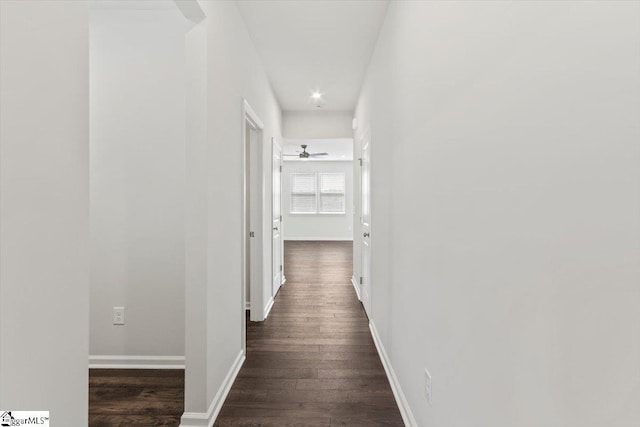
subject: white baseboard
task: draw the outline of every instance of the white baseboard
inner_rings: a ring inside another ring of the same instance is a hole
[[[288,237],[282,240],[286,241],[353,241],[353,237]]]
[[[358,283],[354,276],[352,276],[351,281],[352,284],[355,290],[358,300],[361,301],[360,291]]]
[[[233,363],[223,382],[210,405],[206,413],[202,412],[184,412],[181,418],[180,427],[211,427],[214,423],[235,380],[245,360],[245,355],[244,350],[240,350],[239,354]]]
[[[286,281],[286,277],[285,279],[283,275],[283,277],[281,283],[279,284],[278,289],[273,297],[274,303],[275,301],[275,299],[279,293],[282,287],[285,283]]]
[[[404,422],[407,427],[419,427],[414,417],[391,364],[373,321],[369,321],[370,330],[376,347],[389,381]]]
[[[264,320],[266,320],[274,304],[274,298],[272,297],[271,296],[264,310],[263,317]]]
[[[89,368],[92,369],[185,369],[185,356],[137,356],[115,355],[89,355]]]

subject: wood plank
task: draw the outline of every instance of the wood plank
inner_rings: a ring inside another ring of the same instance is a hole
[[[266,427],[309,426],[402,426],[402,419],[369,331],[368,321],[350,283],[352,250],[350,242],[287,242],[285,246],[285,274],[288,281],[280,290],[269,318],[264,323],[247,323],[247,358],[227,398],[215,424],[219,426],[262,426]],[[178,426],[184,409],[184,370],[166,370],[92,369],[89,375],[89,427],[120,426]]]
[[[328,426],[341,425],[360,426],[404,425],[371,336],[366,316],[350,282],[352,250],[350,242],[285,242],[285,274],[288,281],[280,290],[269,318],[263,323],[249,323],[247,329],[247,359],[225,402],[217,421],[216,426]]]
[[[98,369],[89,369],[89,426],[93,427],[112,426],[178,426],[181,416],[184,411],[184,370]]]
[[[234,427],[241,426],[245,427],[249,426],[272,427],[298,427],[302,426],[309,427],[327,427],[331,426],[331,418],[326,416],[311,420],[307,418],[283,417],[270,417],[258,416],[256,417],[240,416],[232,417],[219,418],[215,425],[219,427]]]
[[[140,416],[136,415],[89,415],[89,426],[94,427],[120,427],[143,426],[178,426],[180,422],[180,415],[144,415]]]
[[[253,357],[247,359],[243,367],[252,369],[259,368],[280,368],[293,369],[297,368],[308,369],[318,369],[322,368],[329,369],[345,369],[352,368],[350,360],[328,360],[306,359],[290,359],[280,360],[276,358],[259,358]],[[370,367],[370,365],[360,365],[361,369]]]

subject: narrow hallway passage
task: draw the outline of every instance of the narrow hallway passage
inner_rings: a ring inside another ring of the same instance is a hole
[[[271,313],[267,320],[261,323],[248,322],[247,335],[247,358],[226,400],[216,423],[217,426],[257,425],[264,426],[287,426],[291,425],[320,426],[347,425],[351,426],[404,425],[368,328],[368,321],[350,282],[352,267],[352,242],[306,242],[290,241],[285,243],[285,275],[288,281],[280,290]]]

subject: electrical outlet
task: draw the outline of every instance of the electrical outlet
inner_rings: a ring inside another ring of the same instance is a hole
[[[116,325],[124,325],[125,323],[125,308],[123,307],[114,307],[113,310],[113,324]]]
[[[427,369],[426,367],[425,370],[425,391],[428,402],[430,405],[432,402],[432,384],[431,375]]]

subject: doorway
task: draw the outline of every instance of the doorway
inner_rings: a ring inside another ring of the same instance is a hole
[[[294,282],[301,277],[297,272],[304,270],[317,272],[315,266],[331,253],[331,247],[343,255],[345,246],[349,246],[349,254],[354,241],[354,214],[359,192],[359,177],[354,174],[353,149],[353,138],[322,139],[318,138],[297,138],[283,140],[282,197],[282,215],[285,228],[282,232],[285,247],[284,272],[294,274]],[[295,257],[296,248],[303,248],[308,257]]]
[[[265,290],[272,288],[264,285],[271,282],[271,259],[265,262],[266,255],[270,253],[271,239],[266,237],[264,224],[265,212],[271,211],[265,209],[264,199],[268,194],[265,189],[263,167],[264,150],[263,135],[264,125],[247,101],[243,100],[242,106],[243,128],[242,154],[243,160],[243,187],[242,216],[243,220],[242,243],[242,298],[243,346],[246,347],[246,319],[256,322],[262,321],[266,318],[273,303],[273,297],[269,291],[267,296]],[[264,278],[270,278],[268,282]],[[249,316],[245,315],[248,310]]]
[[[273,278],[272,285],[272,296],[275,298],[281,286],[285,283],[286,279],[284,273],[283,223],[282,208],[282,173],[283,169],[282,160],[282,146],[276,138],[272,138],[272,274]]]

